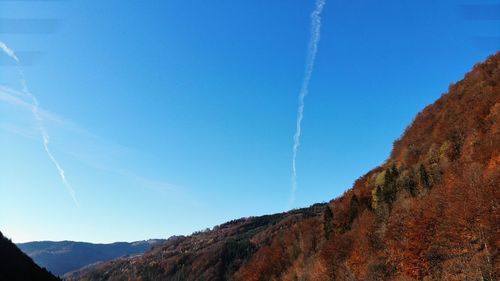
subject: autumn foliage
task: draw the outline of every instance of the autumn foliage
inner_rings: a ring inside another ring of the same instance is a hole
[[[419,113],[400,139],[396,140],[390,158],[383,164],[358,179],[344,195],[328,203],[286,213],[262,217],[242,219],[219,226],[210,231],[172,241],[138,258],[112,262],[90,270],[76,277],[85,280],[337,280],[497,280],[500,270],[500,128],[500,52],[478,65],[459,82],[450,86],[449,92]]]

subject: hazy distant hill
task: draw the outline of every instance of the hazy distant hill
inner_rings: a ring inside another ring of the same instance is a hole
[[[29,280],[38,281],[54,281],[61,280],[36,264],[25,254],[21,251],[8,239],[0,232],[0,280],[5,281],[25,281]]]
[[[61,276],[68,272],[74,271],[91,264],[110,260],[127,255],[135,255],[143,253],[156,245],[165,241],[165,240],[159,239],[155,240],[139,241],[130,243],[124,242],[118,242],[110,244],[97,244],[81,242],[65,241],[58,242],[46,241],[22,243],[16,245],[27,254],[39,265],[48,269],[55,274]]]
[[[459,82],[450,86],[449,92],[419,113],[400,139],[395,142],[393,150],[388,160],[358,179],[342,196],[329,202],[286,213],[236,220],[215,227],[211,230],[168,241],[139,257],[119,259],[88,268],[67,278],[78,280],[236,280],[248,281],[281,280],[390,281],[472,280],[495,281],[500,273],[500,52],[478,65]]]

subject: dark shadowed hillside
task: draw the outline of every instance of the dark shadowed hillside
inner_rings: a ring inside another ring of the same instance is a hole
[[[43,269],[36,264],[26,255],[21,251],[8,239],[0,232],[0,280],[11,281],[45,281],[60,280],[45,269]]]
[[[172,240],[140,257],[124,258],[89,268],[70,277],[76,280],[336,280],[497,280],[500,273],[499,247],[500,243],[500,85],[500,52],[478,65],[459,82],[451,86],[448,93],[419,113],[400,139],[396,141],[390,157],[386,162],[361,177],[340,197],[328,203],[280,214],[236,220],[193,235]]]
[[[166,240],[148,240],[146,241],[139,241],[130,243],[124,242],[118,242],[110,244],[97,244],[69,241],[54,242],[48,241],[21,243],[16,245],[27,254],[39,265],[45,267],[55,274],[61,276],[68,272],[77,270],[85,266],[98,262],[108,261],[123,256],[141,254]]]

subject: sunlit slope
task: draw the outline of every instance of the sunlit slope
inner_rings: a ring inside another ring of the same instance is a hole
[[[500,117],[500,52],[478,65],[459,82],[451,86],[448,92],[417,115],[414,121],[394,144],[394,148],[388,160],[359,179],[340,197],[329,203],[281,214],[237,220],[215,227],[211,230],[172,240],[140,257],[116,260],[75,274],[71,277],[78,280],[344,280],[496,280],[500,273],[498,248],[500,243]]]

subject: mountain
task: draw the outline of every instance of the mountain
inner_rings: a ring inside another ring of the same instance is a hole
[[[42,268],[33,262],[30,257],[29,257],[16,247],[17,246],[8,239],[0,232],[0,280],[11,281],[24,281],[28,280],[33,281],[55,281],[60,280],[45,269]]]
[[[110,244],[95,244],[82,242],[66,241],[56,242],[46,241],[22,243],[16,244],[20,249],[29,256],[39,265],[45,267],[55,274],[61,276],[67,273],[98,262],[108,261],[123,256],[141,254],[155,246],[167,240],[157,239],[155,240],[139,241],[130,243],[124,242],[118,242]]]
[[[500,52],[476,66],[459,82],[450,86],[449,91],[417,115],[414,121],[394,144],[390,157],[382,164],[359,178],[342,196],[327,203],[279,214],[238,219],[192,235],[173,239],[137,257],[128,257],[89,267],[75,274],[66,276],[70,280],[350,280],[403,280],[496,280],[500,273],[500,119]]]
[[[180,236],[170,239],[166,243],[147,252],[141,257],[126,257],[109,262],[88,267],[81,271],[63,276],[68,280],[118,280],[130,278],[134,280],[223,280],[231,275],[258,250],[258,246],[268,243],[277,235],[281,234],[284,230],[289,229],[305,218],[320,217],[324,210],[326,204],[317,204],[307,208],[290,211],[291,212],[234,220],[217,226],[210,230],[199,231],[189,236]]]

